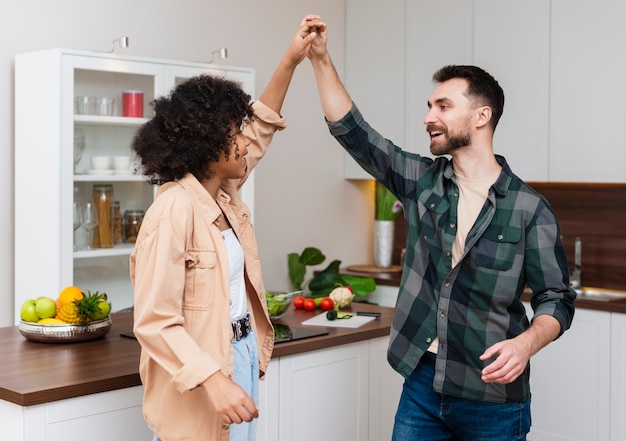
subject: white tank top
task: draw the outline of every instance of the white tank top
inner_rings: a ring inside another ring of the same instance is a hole
[[[228,253],[228,258],[230,282],[230,318],[232,322],[244,317],[247,311],[246,293],[244,275],[244,263],[245,263],[243,250],[239,241],[231,228],[222,231]]]

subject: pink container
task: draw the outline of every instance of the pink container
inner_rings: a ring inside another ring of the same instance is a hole
[[[143,117],[143,92],[138,90],[128,90],[123,92],[122,96],[123,100],[123,106],[122,115],[126,117]]]

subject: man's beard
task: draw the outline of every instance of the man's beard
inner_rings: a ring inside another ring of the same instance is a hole
[[[469,146],[472,141],[468,130],[462,133],[450,135],[447,131],[442,129],[443,134],[439,136],[447,136],[447,140],[443,143],[439,143],[435,140],[431,141],[430,150],[432,154],[438,156],[450,154],[455,151],[463,147]]]

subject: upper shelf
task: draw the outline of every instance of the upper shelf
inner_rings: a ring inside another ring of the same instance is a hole
[[[74,123],[107,126],[119,126],[138,127],[150,120],[147,118],[139,118],[115,116],[84,115],[74,115]]]

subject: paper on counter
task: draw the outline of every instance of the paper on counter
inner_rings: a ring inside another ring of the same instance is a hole
[[[376,319],[376,317],[362,316],[357,316],[356,313],[352,312],[351,311],[352,317],[348,319],[344,319],[328,320],[326,317],[326,311],[302,322],[302,325],[319,326],[335,327],[350,328],[357,328],[371,321]]]

